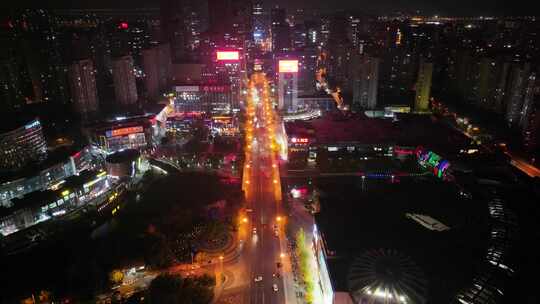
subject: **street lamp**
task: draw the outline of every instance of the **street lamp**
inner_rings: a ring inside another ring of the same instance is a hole
[[[285,254],[284,253],[280,253],[280,258],[284,258],[285,256]]]
[[[224,278],[223,271],[223,264],[224,256],[222,255],[219,256],[220,266],[220,284],[221,284]]]
[[[279,222],[280,222],[282,218],[280,217],[282,216],[277,216],[276,220]]]

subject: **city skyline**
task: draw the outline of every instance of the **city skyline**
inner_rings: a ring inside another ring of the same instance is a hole
[[[503,0],[491,1],[486,0],[474,1],[459,0],[450,2],[441,0],[437,1],[420,0],[404,1],[397,1],[383,0],[376,3],[369,1],[339,0],[330,2],[321,0],[306,1],[298,0],[293,1],[276,0],[272,1],[261,1],[265,6],[270,7],[277,5],[290,10],[301,9],[317,10],[327,12],[343,10],[354,10],[361,13],[382,14],[392,14],[398,12],[402,12],[410,14],[452,16],[535,16],[534,12],[535,5],[532,1],[520,0],[509,3]],[[145,1],[139,0],[122,2],[117,0],[113,3],[104,0],[92,1],[74,1],[58,0],[51,3],[37,3],[31,0],[23,0],[16,3],[1,3],[0,8],[51,8],[58,9],[95,8],[114,8],[119,9],[126,8],[159,8],[160,0]]]
[[[228,0],[78,1],[49,1],[48,8],[33,8],[23,1],[17,4],[25,9],[4,9],[0,14],[0,267],[1,303],[278,304],[347,304],[370,303],[403,304],[474,304],[539,303],[539,295],[533,292],[540,267],[534,245],[540,213],[540,18],[528,16],[513,17],[533,10],[523,2],[410,1],[278,1]]]

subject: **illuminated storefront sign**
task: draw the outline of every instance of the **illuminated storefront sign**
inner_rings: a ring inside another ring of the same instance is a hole
[[[198,92],[199,90],[199,86],[175,86],[175,91],[178,92]]]
[[[126,135],[135,133],[139,133],[143,132],[143,127],[141,126],[137,126],[135,127],[129,127],[111,130],[107,131],[106,134],[107,137],[112,137]]]
[[[220,93],[229,92],[229,86],[221,86],[211,85],[213,86],[206,85],[202,85],[204,86],[200,86],[200,91],[207,92],[215,92]]]
[[[279,60],[279,73],[297,73],[298,71],[298,60]]]
[[[217,60],[220,61],[235,61],[239,60],[239,52],[237,51],[217,51]]]
[[[309,141],[309,139],[307,138],[299,138],[293,137],[292,139],[291,137],[291,142],[294,143],[308,143]]]

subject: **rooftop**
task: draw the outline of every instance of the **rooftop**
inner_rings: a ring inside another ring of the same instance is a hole
[[[49,203],[59,198],[63,197],[62,193],[67,190],[73,191],[81,187],[86,183],[94,179],[98,173],[95,171],[85,170],[78,176],[72,176],[66,179],[62,187],[57,190],[51,190],[35,191],[27,194],[20,198],[15,198],[12,200],[13,206],[3,210],[5,216],[22,209],[28,208],[39,207]],[[0,208],[0,214],[2,211]]]
[[[114,153],[107,156],[106,161],[109,163],[117,163],[134,160],[140,155],[139,151],[134,149],[127,149],[125,150],[119,151]]]
[[[0,184],[16,180],[22,178],[27,178],[32,177],[36,175],[40,172],[68,160],[68,158],[81,150],[81,148],[74,146],[63,146],[52,151],[48,151],[46,159],[40,162],[36,162],[30,163],[26,166],[16,171],[0,172]]]
[[[304,136],[311,137],[316,144],[326,144],[352,142],[356,142],[368,144],[379,144],[391,142],[393,138],[394,129],[391,121],[387,120],[374,120],[361,115],[352,115],[347,117],[337,113],[331,113],[320,118],[308,121],[294,121],[286,123],[286,130],[289,137],[293,136]]]
[[[424,146],[436,151],[453,153],[460,149],[469,145],[470,141],[466,136],[428,115],[404,114],[399,114],[397,122],[389,119],[370,118],[362,114],[350,114],[330,113],[320,118],[307,121],[295,121],[287,122],[285,126],[288,137],[308,137],[316,144],[358,143],[363,144],[393,144],[407,146]]]
[[[18,115],[3,115],[2,119],[0,122],[0,134],[9,132],[15,130],[24,126],[37,118],[29,115],[19,115],[19,113],[16,114]]]
[[[394,250],[412,259],[426,276],[428,287],[428,303],[448,303],[462,287],[469,286],[476,265],[484,256],[488,232],[486,204],[469,200],[460,199],[454,186],[439,181],[432,178],[413,179],[405,178],[399,183],[391,184],[383,180],[362,180],[358,178],[346,177],[318,182],[318,186],[321,190],[321,212],[316,215],[316,223],[329,251],[335,256],[328,260],[330,275],[336,290],[348,290],[347,278],[352,264],[356,258],[372,250]],[[407,217],[408,213],[422,214],[436,219],[451,228],[444,231],[430,230]]]

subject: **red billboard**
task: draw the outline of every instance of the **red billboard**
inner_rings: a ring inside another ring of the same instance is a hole
[[[134,127],[129,127],[117,129],[112,130],[107,132],[107,137],[110,137],[121,136],[135,133],[139,133],[143,132],[143,127],[141,126],[136,126]]]
[[[237,51],[217,51],[217,60],[220,61],[238,61],[239,59],[239,52]]]
[[[297,73],[298,71],[298,60],[279,60],[279,73]]]

